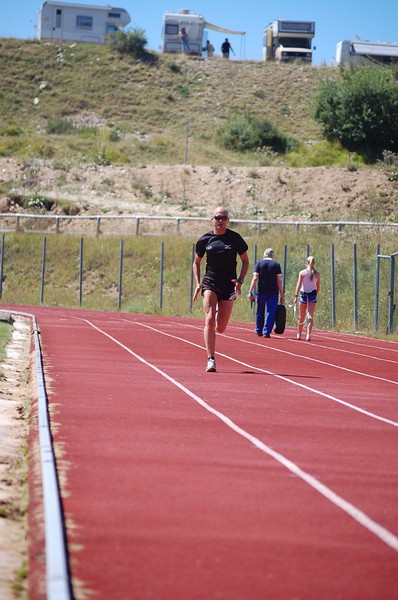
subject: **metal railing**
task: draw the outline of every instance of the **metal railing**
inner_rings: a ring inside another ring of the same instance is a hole
[[[128,234],[140,235],[142,222],[156,222],[175,223],[175,233],[179,235],[181,231],[181,224],[187,222],[194,222],[209,223],[209,217],[169,216],[127,215],[58,215],[19,213],[0,213],[0,232],[47,233],[45,234],[69,233],[79,235],[91,235],[100,236],[103,232],[100,226],[107,221],[115,222],[125,221],[132,222],[133,226],[127,230]],[[366,221],[310,221],[278,220],[231,219],[231,224],[241,224],[255,226],[260,234],[262,228],[272,225],[293,227],[297,229],[301,227],[324,226],[334,227],[339,231],[348,226],[365,227],[398,228],[398,223],[381,222],[377,223]],[[62,223],[84,222],[88,221],[94,225],[92,231],[73,230],[65,232],[62,227]],[[41,221],[50,222],[50,228],[40,229],[35,227]],[[120,235],[120,230],[111,231],[106,235]],[[29,226],[32,219],[34,223],[33,228]]]

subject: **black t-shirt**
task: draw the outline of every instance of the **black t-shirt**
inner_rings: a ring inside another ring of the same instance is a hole
[[[195,250],[197,255],[202,258],[206,252],[206,270],[204,279],[211,281],[221,287],[224,282],[229,282],[233,279],[236,279],[236,275],[237,255],[241,255],[247,252],[248,248],[247,244],[239,234],[233,230],[227,229],[225,233],[221,235],[216,234],[212,231],[206,233],[197,241]]]
[[[281,273],[281,269],[280,264],[276,261],[272,259],[262,259],[255,264],[254,272],[259,274],[258,287],[258,293],[267,294],[278,294],[277,275]]]

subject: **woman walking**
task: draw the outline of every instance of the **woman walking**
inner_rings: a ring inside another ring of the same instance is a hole
[[[299,274],[295,292],[294,302],[295,306],[299,297],[299,309],[298,330],[296,334],[297,340],[301,339],[304,323],[306,323],[307,330],[306,335],[306,340],[310,342],[313,326],[314,314],[320,287],[320,274],[315,268],[315,257],[309,256],[306,261],[306,268],[300,271]]]

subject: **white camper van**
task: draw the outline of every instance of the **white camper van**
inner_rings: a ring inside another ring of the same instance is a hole
[[[389,64],[398,62],[398,43],[391,43],[373,42],[358,40],[353,41],[347,40],[339,42],[336,47],[336,62],[338,66],[350,65],[352,66],[368,64]]]
[[[163,19],[162,40],[161,51],[167,53],[181,53],[181,40],[179,36],[179,31],[185,28],[188,40],[189,48],[188,54],[196,56],[201,56],[206,43],[207,35],[206,29],[233,35],[245,36],[245,32],[232,30],[217,26],[207,22],[202,15],[192,13],[187,9],[183,9],[178,12],[169,12],[165,13]]]
[[[274,20],[263,30],[263,61],[269,60],[283,62],[288,62],[298,60],[308,63],[312,63],[312,40],[315,34],[315,22],[311,21],[302,21]]]
[[[130,16],[125,9],[108,6],[98,6],[74,3],[67,3],[52,1],[44,1],[38,12],[37,37],[41,39],[52,39],[69,40],[82,42],[103,43],[107,34],[127,25],[130,21]]]
[[[171,53],[177,53],[181,52],[181,41],[179,36],[179,32],[183,27],[186,30],[189,42],[190,54],[200,56],[205,43],[203,36],[205,25],[205,20],[203,16],[199,14],[191,14],[189,10],[185,9],[175,13],[165,13],[163,22],[162,43],[162,52]]]

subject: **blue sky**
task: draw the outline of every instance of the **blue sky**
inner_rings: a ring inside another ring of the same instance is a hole
[[[287,0],[274,6],[270,3],[253,0],[240,1],[236,0],[189,0],[185,2],[176,0],[106,0],[85,0],[85,4],[108,5],[125,8],[129,12],[131,19],[130,27],[139,27],[145,31],[149,49],[158,50],[160,46],[163,14],[168,11],[175,12],[187,7],[192,13],[202,14],[208,22],[226,28],[246,32],[245,41],[241,47],[240,36],[228,36],[237,56],[251,60],[262,60],[262,34],[264,27],[274,19],[309,20],[316,22],[314,64],[333,64],[337,42],[346,39],[360,39],[372,41],[398,42],[398,0],[334,0],[330,2],[323,0]],[[2,0],[0,16],[0,37],[34,38],[37,12],[41,4],[41,0]],[[218,55],[225,34],[209,31],[208,36],[215,47]]]

